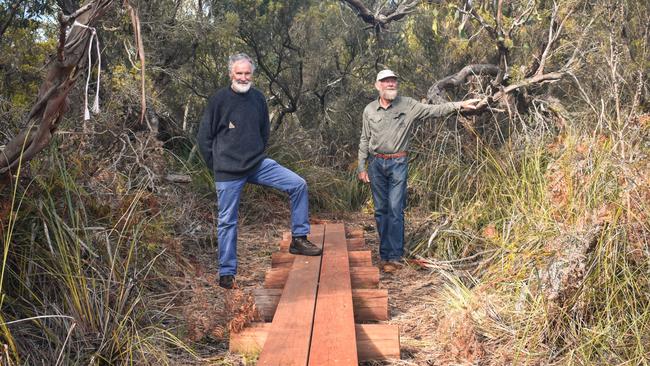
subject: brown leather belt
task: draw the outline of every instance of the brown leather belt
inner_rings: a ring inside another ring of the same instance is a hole
[[[405,157],[407,156],[407,152],[405,151],[401,151],[403,152],[399,152],[391,154],[376,154],[373,156],[379,158],[384,159],[391,159]]]

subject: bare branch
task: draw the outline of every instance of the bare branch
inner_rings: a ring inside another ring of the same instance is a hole
[[[359,0],[344,0],[352,9],[356,11],[358,16],[365,22],[374,26],[376,24],[374,16],[370,10]]]
[[[420,0],[410,0],[400,2],[395,8],[389,9],[382,7],[373,12],[359,0],[341,0],[349,5],[365,23],[369,24],[369,28],[375,29],[376,32],[386,28],[390,22],[401,20],[406,16],[416,11],[417,6],[420,4]]]
[[[507,32],[509,37],[512,37],[513,31],[519,27],[524,24],[529,20],[533,13],[535,2],[535,0],[529,0],[525,10],[513,21],[513,23]]]
[[[64,15],[61,19],[61,24],[67,26],[68,26],[78,18],[79,16],[92,8],[93,3],[91,2],[81,7],[72,14],[65,16]]]
[[[574,10],[569,11],[561,21],[558,25],[557,18],[559,7],[557,3],[554,4],[553,12],[551,18],[551,23],[549,27],[548,40],[545,48],[539,61],[539,66],[536,71],[534,75],[539,75],[543,74],[545,65],[550,51],[552,46],[559,37],[561,33],[562,28],[566,21],[570,16]]]
[[[139,15],[138,12],[127,0],[125,4],[130,14],[134,31],[137,52],[140,60],[141,84],[141,104],[140,125],[142,125],[145,119],[145,115],[147,107],[146,104],[145,73],[145,54],[142,40]],[[157,135],[158,131],[153,131],[152,126],[147,122],[149,130]]]
[[[482,27],[486,29],[496,42],[499,53],[499,70],[493,83],[495,85],[500,85],[503,81],[508,71],[509,59],[509,49],[506,42],[507,36],[504,31],[502,17],[503,19],[503,0],[498,0],[496,6],[494,15],[496,24],[494,26],[488,23],[478,12],[472,5],[471,1],[466,0],[463,8],[456,6],[456,9],[460,12],[471,17],[480,23]]]
[[[380,11],[376,17],[379,21],[385,27],[389,23],[393,21],[397,21],[402,19],[407,15],[412,13],[416,11],[416,9],[419,4],[419,0],[414,0],[410,1],[405,1],[400,3],[397,8],[391,11],[387,15],[383,15]]]
[[[565,72],[552,72],[547,74],[537,75],[523,80],[517,83],[507,86],[493,95],[485,98],[478,103],[475,111],[467,114],[479,114],[486,110],[491,102],[497,102],[503,100],[506,96],[508,94],[522,88],[534,85],[541,85],[546,83],[550,83],[558,81],[563,78],[566,74]]]
[[[456,6],[455,8],[461,13],[469,16],[473,18],[481,24],[483,28],[484,28],[495,38],[497,38],[495,27],[491,25],[472,7],[471,2],[466,0],[463,8]]]
[[[503,0],[498,0],[497,8],[496,9],[496,13],[495,17],[498,31],[501,32],[503,28],[503,20],[502,22],[503,14]]]
[[[498,66],[490,64],[477,64],[465,66],[463,69],[457,73],[446,77],[433,84],[429,89],[427,93],[427,98],[429,103],[440,103],[448,101],[443,97],[445,90],[447,90],[458,86],[466,81],[468,77],[472,76],[489,75],[493,76],[497,74],[499,70]]]

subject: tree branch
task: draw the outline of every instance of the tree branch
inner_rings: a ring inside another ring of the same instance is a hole
[[[566,21],[571,14],[572,14],[573,10],[570,10],[565,16],[558,24],[557,18],[559,7],[557,3],[554,3],[553,12],[552,11],[551,22],[549,28],[547,44],[543,51],[539,61],[539,65],[534,75],[539,75],[543,74],[547,59],[552,46],[557,40]]]
[[[61,9],[63,14],[65,15],[69,15],[75,13],[79,7],[79,0],[57,0],[56,2]]]
[[[466,112],[467,115],[481,114],[488,109],[490,103],[498,102],[504,99],[506,95],[519,89],[533,85],[541,85],[546,83],[550,83],[558,81],[564,77],[568,73],[564,72],[552,72],[547,74],[537,75],[520,81],[520,82],[507,86],[493,95],[484,98],[476,105],[476,109],[474,111]]]
[[[473,76],[489,75],[492,76],[496,75],[499,71],[499,67],[491,64],[477,64],[466,66],[457,73],[446,77],[433,84],[429,89],[427,93],[427,99],[430,104],[443,103],[447,101],[444,97],[445,91],[458,86],[465,82],[468,77]]]
[[[401,1],[396,7],[389,9],[380,6],[374,13],[359,0],[341,0],[354,10],[361,19],[377,32],[387,28],[389,23],[403,19],[406,16],[416,11],[417,6],[420,4],[420,0],[415,0]]]
[[[147,107],[146,105],[145,72],[145,54],[142,40],[140,22],[138,11],[126,0],[124,4],[128,10],[131,18],[134,31],[135,40],[137,52],[140,61],[141,83],[141,102],[140,125],[143,125],[144,120]],[[152,131],[152,126],[147,123],[149,130],[155,134],[159,133],[158,132],[156,127],[156,131]]]
[[[59,52],[51,64],[46,77],[38,92],[37,99],[26,118],[25,124],[27,127],[11,140],[0,153],[0,174],[5,174],[20,164],[30,160],[48,145],[52,137],[52,133],[57,127],[67,109],[67,97],[75,83],[77,78],[85,69],[88,55],[87,50],[91,34],[90,30],[83,27],[76,26],[71,29],[67,39],[63,36],[59,36]],[[92,26],[112,4],[114,0],[93,0],[73,14],[79,23],[88,26]],[[59,25],[63,33],[72,17],[67,20],[60,16],[61,21]]]

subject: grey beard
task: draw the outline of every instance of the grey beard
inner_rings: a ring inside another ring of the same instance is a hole
[[[384,90],[382,91],[380,96],[384,99],[390,101],[394,101],[397,96],[398,90],[396,89],[392,90]]]
[[[244,93],[248,92],[251,86],[252,86],[252,82],[247,83],[245,84],[239,83],[235,81],[232,81],[231,86],[234,91],[238,93]]]

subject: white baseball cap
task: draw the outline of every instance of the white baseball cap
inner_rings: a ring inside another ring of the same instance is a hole
[[[398,76],[392,71],[388,69],[384,69],[377,74],[376,81],[378,81],[382,80],[386,78],[393,77],[398,78]]]

